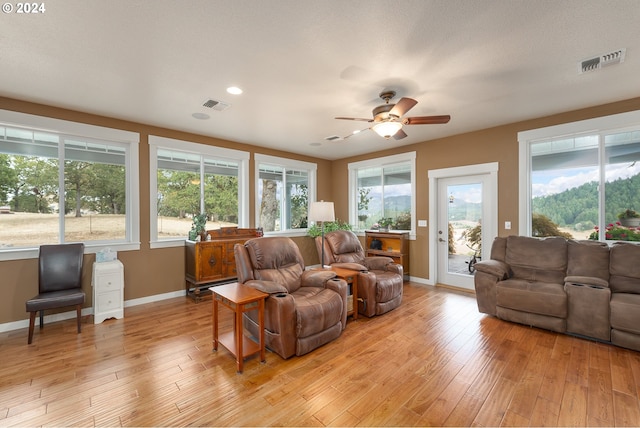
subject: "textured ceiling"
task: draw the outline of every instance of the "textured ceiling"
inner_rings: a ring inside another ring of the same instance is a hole
[[[640,96],[640,5],[637,0],[357,0],[287,1],[63,0],[45,2],[46,12],[39,14],[3,13],[0,17],[0,95],[329,159],[335,159],[629,98]],[[324,141],[330,135],[345,136],[369,124],[362,122],[334,120],[335,116],[371,117],[371,110],[382,102],[377,95],[386,88],[419,101],[407,116],[451,114],[452,120],[447,125],[414,125],[403,128],[409,137],[399,141],[385,140],[369,130],[345,140]],[[578,74],[578,61],[626,47],[626,62],[590,73]],[[201,106],[209,97],[230,104],[225,111],[215,111]],[[224,90],[233,84],[243,88],[244,94],[235,97]],[[196,120],[192,113],[208,113],[210,120]]]

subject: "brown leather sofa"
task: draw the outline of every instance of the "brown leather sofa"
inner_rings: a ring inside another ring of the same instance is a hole
[[[305,270],[304,261],[298,248],[291,239],[284,237],[264,237],[247,240],[244,245],[236,244],[234,249],[238,278],[238,282],[269,294],[265,301],[264,326],[266,347],[286,359],[294,355],[303,355],[339,337],[346,326],[347,310],[347,283],[330,271],[312,270]],[[244,314],[244,326],[255,338],[259,334],[256,310]]]
[[[588,337],[620,346],[640,351],[640,254],[640,246],[624,242],[614,243],[610,248],[605,242],[569,240],[560,237],[536,238],[517,236],[495,238],[491,251],[491,259],[476,263],[475,286],[479,311],[506,320],[559,332]]]
[[[402,302],[403,290],[403,269],[402,265],[395,264],[392,258],[379,256],[371,257],[366,257],[359,239],[353,232],[345,230],[338,230],[325,234],[324,265],[331,265],[360,271],[358,275],[358,313],[370,317],[383,314],[399,306]],[[322,237],[316,237],[316,246],[320,258],[322,251]]]

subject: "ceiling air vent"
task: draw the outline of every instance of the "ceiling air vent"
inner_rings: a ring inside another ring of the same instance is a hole
[[[230,104],[224,103],[224,102],[212,99],[209,99],[203,103],[203,106],[218,111],[223,111],[230,107]]]
[[[341,139],[342,138],[336,135],[331,136],[325,137],[325,140],[329,141],[333,141]]]
[[[625,48],[607,53],[600,56],[584,60],[578,63],[578,68],[579,74],[594,71],[607,66],[617,64],[624,62],[625,57],[626,53],[626,48]]]

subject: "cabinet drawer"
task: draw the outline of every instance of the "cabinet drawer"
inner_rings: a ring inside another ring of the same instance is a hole
[[[108,273],[102,273],[95,278],[95,285],[100,292],[119,289],[123,287],[121,272],[110,272]]]
[[[122,309],[123,302],[122,295],[120,290],[115,290],[97,294],[96,299],[95,305],[96,307],[95,312],[100,314],[114,310]]]

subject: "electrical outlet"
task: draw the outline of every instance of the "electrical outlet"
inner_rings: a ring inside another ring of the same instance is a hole
[[[427,227],[427,220],[418,220],[418,227]]]

